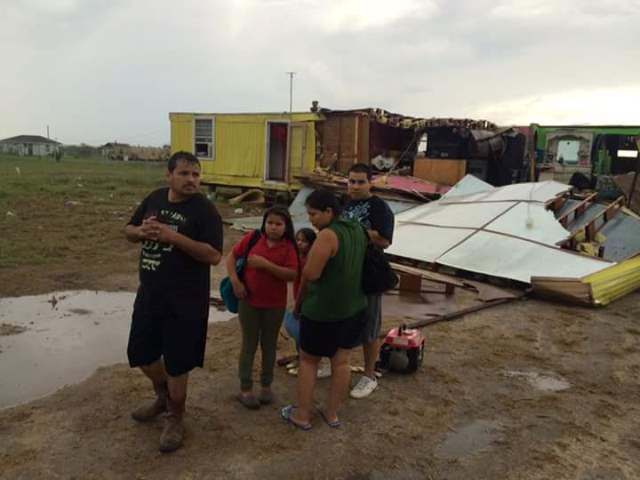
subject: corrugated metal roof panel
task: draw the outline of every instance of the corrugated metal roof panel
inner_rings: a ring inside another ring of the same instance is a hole
[[[535,243],[522,239],[488,232],[480,231],[471,236],[460,245],[438,258],[437,263],[444,265],[497,277],[513,279],[530,284],[532,276],[551,277],[582,277],[599,271],[611,264],[602,260],[573,253],[561,249]]]
[[[569,232],[562,227],[551,212],[545,210],[545,203],[571,187],[567,185],[551,181],[547,182],[511,185],[469,195],[440,200],[408,210],[396,217],[396,231],[393,244],[387,251],[393,255],[450,266],[461,269],[530,283],[532,276],[547,277],[568,277],[577,279],[611,266],[610,262],[561,249],[555,245],[569,237]]]

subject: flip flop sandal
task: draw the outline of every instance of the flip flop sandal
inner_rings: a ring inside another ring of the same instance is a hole
[[[319,414],[324,421],[329,427],[334,428],[340,428],[342,425],[341,420],[337,419],[333,421],[329,421],[325,415],[324,411],[318,409]]]
[[[288,423],[299,429],[304,431],[308,431],[312,429],[311,423],[302,424],[295,421],[290,417],[296,407],[293,405],[287,405],[280,410],[280,415],[283,420]]]

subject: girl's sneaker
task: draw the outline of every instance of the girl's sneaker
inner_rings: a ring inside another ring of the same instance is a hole
[[[377,379],[373,379],[365,375],[363,375],[360,379],[356,385],[351,391],[350,396],[357,399],[364,398],[368,396],[377,388],[378,384]]]
[[[330,362],[324,359],[321,359],[319,367],[317,373],[317,378],[320,379],[327,378],[331,377],[331,366]]]

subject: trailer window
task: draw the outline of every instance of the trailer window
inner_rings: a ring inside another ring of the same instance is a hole
[[[194,128],[194,152],[196,157],[206,159],[214,159],[214,118],[196,118]]]

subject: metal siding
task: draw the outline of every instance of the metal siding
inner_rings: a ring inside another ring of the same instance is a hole
[[[249,179],[257,179],[262,180],[264,175],[265,147],[265,126],[267,118],[262,116],[244,118],[240,121],[234,117],[216,117],[216,135],[217,141],[215,145],[216,158],[209,173],[214,176],[218,174]],[[214,178],[208,181],[216,180]]]
[[[303,171],[306,173],[310,173],[315,169],[316,165],[316,125],[315,121],[308,121],[306,131],[306,148],[304,158],[304,164]]]
[[[290,124],[289,133],[289,141],[288,145],[289,151],[289,160],[288,177],[289,181],[294,180],[295,176],[299,175],[302,173],[304,165],[304,158],[306,150],[306,137],[305,133],[306,125],[303,123]]]
[[[193,152],[193,116],[186,114],[170,114],[171,132],[171,152],[172,154],[178,151],[182,151]]]

